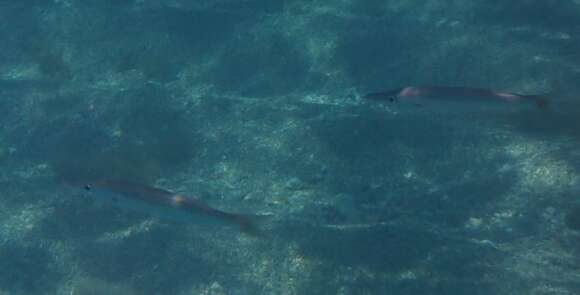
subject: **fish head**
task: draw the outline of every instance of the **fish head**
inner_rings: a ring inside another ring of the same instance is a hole
[[[70,178],[64,180],[64,184],[70,189],[76,193],[84,197],[89,197],[91,198],[100,195],[104,189],[103,190],[99,184],[99,181],[90,179],[78,178]]]
[[[394,103],[398,102],[399,98],[399,94],[401,90],[402,89],[397,89],[388,91],[380,92],[376,92],[367,94],[363,96],[364,99],[375,100],[386,101],[390,103]]]
[[[77,191],[78,191],[85,197],[93,199],[99,199],[103,198],[103,193],[109,193],[105,191],[104,191],[97,186],[95,182],[88,182],[79,183],[77,187]],[[105,194],[106,197],[109,194]]]
[[[93,184],[89,183],[85,183],[87,184],[82,185],[82,190],[86,191],[84,192],[89,192],[93,190]]]
[[[63,180],[63,184],[67,187],[74,190],[81,191],[89,191],[93,186],[93,182],[89,180],[81,178],[66,178],[64,179]]]
[[[98,181],[85,180],[83,181],[79,181],[71,185],[77,190],[86,193],[84,194],[96,193],[104,189],[100,186]]]
[[[124,199],[123,193],[115,190],[115,188],[109,187],[107,182],[105,182],[94,180],[86,180],[75,183],[73,189],[79,194],[83,197],[94,201],[98,204],[114,204],[118,203],[120,199]]]

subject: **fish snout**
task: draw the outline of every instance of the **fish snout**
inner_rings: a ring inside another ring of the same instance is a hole
[[[386,101],[392,103],[393,103],[397,102],[399,98],[399,94],[401,91],[400,89],[397,89],[388,91],[380,92],[375,92],[369,93],[363,96],[364,99],[373,100]]]
[[[387,101],[391,103],[392,103],[396,102],[397,98],[395,95],[391,95],[384,93],[370,93],[363,96],[364,99],[373,100]]]

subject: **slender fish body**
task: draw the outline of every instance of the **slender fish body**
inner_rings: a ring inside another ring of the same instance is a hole
[[[366,94],[363,98],[373,100],[379,100],[392,102],[409,103],[419,106],[429,106],[445,104],[448,108],[449,105],[474,105],[479,107],[493,105],[495,104],[504,106],[507,104],[523,104],[532,103],[541,108],[547,108],[547,101],[543,97],[532,95],[524,95],[481,88],[460,87],[438,86],[411,86],[387,91]]]
[[[214,208],[200,201],[190,197],[187,197],[161,189],[135,183],[115,180],[97,180],[95,181],[76,181],[72,184],[77,187],[81,187],[87,195],[91,196],[100,201],[111,203],[126,209],[143,212],[164,218],[179,221],[191,221],[195,222],[206,221],[217,222],[221,224],[234,225],[239,227],[243,232],[254,235],[258,232],[253,222],[253,216],[226,212]]]

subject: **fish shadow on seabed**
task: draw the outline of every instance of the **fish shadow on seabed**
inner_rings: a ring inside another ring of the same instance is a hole
[[[518,130],[526,134],[534,136],[565,136],[576,141],[580,140],[580,101],[578,102],[563,102],[561,103],[551,102],[548,108],[538,110],[534,112],[531,111],[521,116],[515,117],[511,122]]]
[[[500,259],[501,253],[489,247],[484,247],[460,235],[450,234],[434,231],[423,225],[407,225],[394,222],[382,222],[371,224],[317,225],[304,222],[290,222],[275,231],[279,233],[278,240],[297,245],[298,254],[311,260],[320,262],[329,270],[334,271],[338,269],[365,269],[376,273],[391,274],[397,274],[421,266],[437,270],[439,277],[468,277],[473,278],[473,286],[459,281],[451,281],[446,284],[463,291],[454,294],[463,294],[470,288],[475,286],[478,278],[488,271],[480,262],[485,257],[492,259]],[[428,280],[413,280],[414,288],[418,290],[430,288]],[[400,291],[410,286],[402,283],[382,287],[389,291]]]

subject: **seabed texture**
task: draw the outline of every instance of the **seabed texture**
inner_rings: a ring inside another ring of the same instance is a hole
[[[380,294],[498,294],[565,295],[580,294],[580,1],[417,1],[197,0],[20,0],[0,3],[0,295],[111,295]],[[234,212],[271,214],[262,224],[263,237],[251,237],[229,227],[181,223],[97,203],[62,182],[72,175],[131,180],[196,197],[217,208]],[[399,110],[397,106],[361,100],[361,94],[410,85],[463,85],[550,96],[549,110],[462,111]]]

